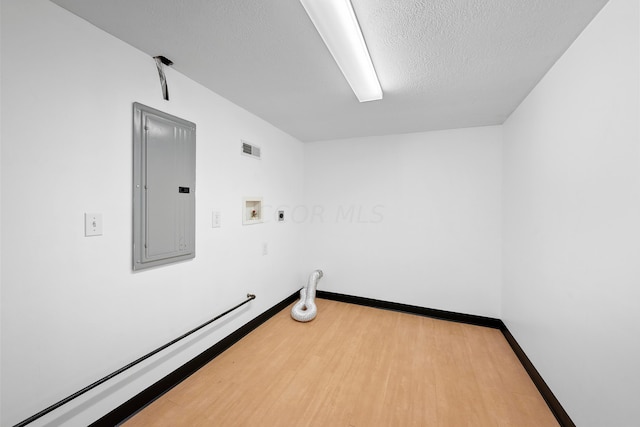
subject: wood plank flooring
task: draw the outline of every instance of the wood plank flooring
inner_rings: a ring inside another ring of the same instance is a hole
[[[317,299],[318,317],[305,325],[290,318],[289,309],[280,312],[200,370],[127,421],[124,426],[315,426],[330,427],[413,426],[460,427],[466,426],[531,427],[559,426],[557,422],[501,333],[497,330],[327,300]]]

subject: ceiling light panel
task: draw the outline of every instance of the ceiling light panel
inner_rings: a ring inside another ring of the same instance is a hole
[[[352,6],[350,0],[300,0],[307,13],[355,94],[360,102],[379,100],[384,96],[359,25]]]

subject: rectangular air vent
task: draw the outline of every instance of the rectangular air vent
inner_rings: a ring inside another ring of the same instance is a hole
[[[241,140],[242,148],[242,154],[250,156],[259,159],[261,158],[261,153],[260,148],[245,141]]]

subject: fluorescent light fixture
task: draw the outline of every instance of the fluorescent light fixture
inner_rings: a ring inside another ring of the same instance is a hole
[[[379,100],[383,97],[382,91],[365,42],[352,6],[350,0],[300,0],[307,13],[355,94],[360,102]]]

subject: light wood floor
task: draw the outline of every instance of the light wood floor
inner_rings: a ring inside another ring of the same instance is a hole
[[[125,426],[320,426],[324,427],[417,426],[457,427],[466,426],[491,426],[544,427],[558,424],[499,330],[443,321],[418,316],[318,299],[318,317],[310,323],[299,323],[290,318],[289,309],[279,313],[193,375],[126,422]]]

